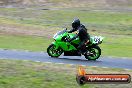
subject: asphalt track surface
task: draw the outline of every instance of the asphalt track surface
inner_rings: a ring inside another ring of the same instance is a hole
[[[132,69],[132,58],[119,58],[105,57],[101,57],[96,61],[89,61],[84,58],[86,57],[80,56],[82,57],[78,56],[80,57],[76,56],[61,56],[58,58],[53,58],[49,57],[47,53],[41,52],[34,52],[24,51],[8,50],[4,50],[0,49],[0,58],[3,59],[24,60],[30,60],[34,61],[47,62],[57,63],[64,64],[62,63],[66,64],[81,65],[92,66],[107,67],[117,68]]]

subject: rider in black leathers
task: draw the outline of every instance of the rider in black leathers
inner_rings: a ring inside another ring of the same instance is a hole
[[[77,48],[83,55],[86,51],[85,44],[88,43],[89,43],[90,37],[88,32],[87,34],[87,30],[84,25],[81,24],[79,19],[75,19],[72,23],[72,29],[67,33],[71,33],[75,31],[79,31],[78,32],[76,35],[76,36],[73,37],[73,38],[68,41],[69,42],[70,42],[78,37],[80,38],[81,42],[80,42],[78,47]]]

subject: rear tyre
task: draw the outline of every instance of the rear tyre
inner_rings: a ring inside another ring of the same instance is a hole
[[[87,51],[88,52],[84,55],[86,59],[91,60],[95,60],[99,58],[101,54],[101,50],[99,46],[93,46]]]
[[[56,46],[53,44],[49,45],[49,47],[47,48],[47,52],[49,56],[54,57],[59,57],[63,52],[63,50],[61,48],[55,49]]]

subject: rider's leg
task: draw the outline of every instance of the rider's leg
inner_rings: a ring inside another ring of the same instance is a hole
[[[84,54],[86,52],[86,48],[85,45],[86,41],[81,41],[78,47],[77,48],[79,52],[80,53]]]

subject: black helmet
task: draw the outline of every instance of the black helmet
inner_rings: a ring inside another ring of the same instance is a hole
[[[72,23],[72,27],[76,29],[77,28],[80,26],[80,20],[79,19],[75,19]]]

